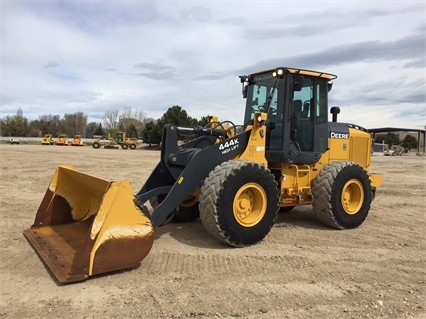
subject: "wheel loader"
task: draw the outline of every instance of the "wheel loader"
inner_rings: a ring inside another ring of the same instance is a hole
[[[52,134],[45,134],[45,136],[43,137],[41,141],[41,145],[53,145],[54,143],[52,136]]]
[[[67,135],[65,134],[59,134],[58,139],[56,142],[56,145],[61,146],[68,146],[69,144],[67,139]]]
[[[72,146],[85,146],[85,144],[82,139],[82,136],[77,134],[78,135],[74,135],[73,139],[70,144]]]
[[[189,221],[199,217],[207,233],[229,246],[242,247],[254,244],[264,239],[274,225],[279,211],[288,211],[299,205],[312,205],[312,212],[323,224],[339,229],[349,229],[359,227],[366,218],[377,189],[382,183],[383,175],[369,172],[372,141],[369,133],[362,126],[337,122],[338,107],[331,107],[332,120],[328,121],[328,94],[336,76],[328,73],[294,68],[281,67],[240,77],[246,105],[243,125],[238,126],[229,121],[221,122],[214,116],[206,127],[185,128],[170,124],[164,125],[161,146],[161,159],[139,191],[135,195],[128,181],[108,181],[79,172],[71,167],[59,165],[37,212],[34,224],[23,233],[60,283],[80,281],[95,275],[137,266],[149,252],[153,244],[154,230],[172,220]],[[194,137],[184,144],[178,143],[179,138],[190,134]]]

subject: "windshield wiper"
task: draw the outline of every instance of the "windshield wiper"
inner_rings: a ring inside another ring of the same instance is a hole
[[[259,107],[259,111],[264,112],[262,113],[266,113],[269,111],[270,105],[272,101],[273,96],[278,85],[278,83],[280,79],[278,76],[273,87],[263,106]]]

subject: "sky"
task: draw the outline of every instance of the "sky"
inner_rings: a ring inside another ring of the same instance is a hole
[[[341,112],[337,120],[359,125],[366,128],[393,127],[424,129],[426,124],[426,5],[424,0],[384,1],[270,1],[266,0],[248,1],[133,1],[15,0],[1,0],[1,55],[0,84],[1,97],[0,116],[14,115],[20,107],[25,117],[32,121],[44,114],[60,115],[84,112],[90,121],[102,122],[106,110],[130,109],[144,112],[148,118],[159,119],[171,106],[180,105],[190,116],[198,119],[207,115],[218,115],[220,120],[229,120],[237,124],[243,124],[245,101],[242,97],[239,76],[281,66],[316,70],[336,74],[329,97],[329,106],[340,106]]]

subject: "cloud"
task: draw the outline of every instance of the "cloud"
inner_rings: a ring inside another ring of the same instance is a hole
[[[179,10],[179,17],[181,20],[188,21],[192,21],[198,23],[205,23],[211,21],[213,15],[210,9],[200,6],[197,6],[193,7],[186,8]]]
[[[159,18],[156,5],[151,2],[127,2],[123,5],[115,2],[102,2],[89,0],[83,3],[79,1],[42,1],[31,1],[20,3],[16,3],[6,2],[5,6],[8,10],[12,10],[30,12],[38,16],[44,20],[55,21],[61,21],[62,24],[77,28],[82,31],[87,32],[104,33],[108,31],[124,25],[131,26],[150,23]]]
[[[269,68],[273,65],[278,66],[282,64],[283,60],[290,66],[301,65],[305,68],[321,68],[343,64],[365,62],[370,63],[388,61],[399,61],[403,60],[406,66],[416,67],[419,62],[419,57],[425,53],[424,40],[424,34],[415,34],[393,41],[369,41],[352,43],[339,45],[301,54],[270,58],[262,60],[253,66],[253,68]]]
[[[172,79],[176,77],[175,72],[175,68],[171,66],[164,65],[151,63],[137,63],[134,68],[140,69],[143,71],[132,75],[140,76],[148,78],[154,80],[168,80]]]
[[[193,79],[196,81],[203,81],[218,80],[223,79],[229,75],[230,74],[217,72],[212,72],[203,75],[197,76]]]
[[[301,2],[236,2],[162,2],[130,1],[37,1],[4,1],[2,18],[3,70],[0,116],[15,114],[18,107],[22,108],[25,115],[35,118],[41,113],[84,111],[94,120],[98,120],[107,109],[127,106],[140,109],[150,117],[158,118],[171,106],[179,104],[194,118],[214,112],[221,118],[241,123],[244,110],[239,75],[281,66],[322,70],[339,75],[330,96],[330,102],[342,107],[341,118],[359,119],[365,127],[377,124],[377,119],[383,120],[383,126],[390,126],[386,121],[398,121],[410,126],[424,126],[425,94],[425,50],[424,33],[426,29],[423,4],[408,2],[382,4],[373,2],[361,6],[351,1],[311,3]],[[379,110],[386,115],[376,114]]]
[[[55,62],[49,62],[42,67],[47,68],[55,68],[60,66],[61,65]]]

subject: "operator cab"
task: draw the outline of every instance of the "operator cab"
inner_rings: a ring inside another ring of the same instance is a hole
[[[266,140],[266,159],[272,163],[288,163],[311,164],[317,161],[328,148],[328,93],[332,85],[331,80],[336,79],[335,75],[314,71],[289,68],[278,68],[240,77],[243,84],[243,95],[246,99],[245,124],[249,124],[255,113],[263,112],[268,114],[266,125],[267,129]]]

